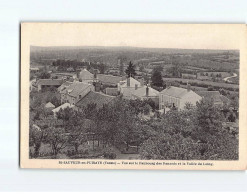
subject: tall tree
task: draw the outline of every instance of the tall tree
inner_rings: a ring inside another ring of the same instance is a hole
[[[222,131],[222,124],[224,120],[223,114],[218,107],[214,106],[213,101],[202,100],[199,102],[197,102],[196,109],[196,117],[194,123],[196,128],[193,132],[193,137],[204,142],[207,142],[210,137],[215,136],[215,135],[221,131]]]
[[[135,67],[131,61],[130,60],[129,65],[125,71],[125,72],[129,78],[131,75],[133,78],[136,74],[135,69]]]
[[[151,77],[152,85],[159,87],[162,87],[163,85],[162,72],[161,74],[162,70],[162,67],[158,68],[159,67],[155,68],[154,69]]]

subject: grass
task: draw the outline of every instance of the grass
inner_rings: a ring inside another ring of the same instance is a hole
[[[239,85],[236,84],[222,83],[210,81],[202,81],[194,79],[190,79],[176,78],[164,78],[163,76],[163,80],[166,81],[178,81],[178,82],[182,81],[184,83],[195,83],[205,85],[214,86],[212,87],[228,88],[228,89],[230,88],[238,90],[239,89]]]

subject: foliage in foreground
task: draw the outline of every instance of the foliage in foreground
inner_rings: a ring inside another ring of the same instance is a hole
[[[38,119],[31,115],[30,120],[30,146],[33,146],[35,150],[34,155],[35,158],[39,157],[39,150],[42,143],[50,145],[52,155],[57,156],[62,151],[67,149],[69,154],[66,156],[80,156],[78,148],[87,142],[100,143],[104,149],[111,146],[117,147],[124,145],[124,152],[128,153],[131,146],[135,146],[142,159],[185,160],[189,160],[193,159],[200,160],[234,160],[238,159],[238,138],[225,130],[222,126],[226,119],[220,110],[214,106],[212,102],[201,101],[194,108],[188,105],[184,111],[172,110],[161,116],[151,118],[149,121],[144,120],[139,116],[145,112],[148,106],[150,111],[155,109],[153,102],[130,101],[121,99],[117,99],[114,104],[106,105],[99,109],[94,105],[89,105],[81,111],[76,111],[70,108],[62,109],[57,113],[57,119],[50,117],[42,117],[42,115]],[[116,158],[115,152],[105,152],[101,154],[105,158]],[[74,148],[72,153],[68,148]]]

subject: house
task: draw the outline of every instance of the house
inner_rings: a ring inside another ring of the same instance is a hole
[[[120,81],[118,84],[118,89],[119,93],[123,95],[123,98],[127,99],[131,99],[132,98],[132,94],[136,88],[143,86],[143,83],[141,84],[142,83],[132,77],[130,77],[123,81]]]
[[[50,102],[49,102],[45,104],[45,109],[47,110],[51,110],[55,109],[55,105],[54,105]]]
[[[219,91],[197,91],[196,93],[202,97],[202,98],[207,100],[209,101],[213,101],[214,105],[218,106],[229,105],[231,101],[226,97],[220,94]]]
[[[52,110],[52,111],[54,115],[54,117],[56,117],[56,113],[60,111],[60,109],[70,108],[74,108],[74,105],[73,105],[69,103],[65,103],[56,108]]]
[[[64,82],[59,88],[58,86],[58,92],[60,93],[72,84],[73,84],[73,82],[68,81]]]
[[[141,99],[139,100],[152,99],[158,106],[159,100],[159,93],[158,91],[154,89],[149,86],[144,86],[139,88],[137,87],[136,87],[132,94],[132,98],[130,99]]]
[[[197,104],[195,103],[199,101],[203,98],[197,94],[190,89],[190,85],[187,85],[187,89],[178,87],[170,86],[165,89],[159,93],[159,109],[171,108],[174,107],[178,109],[179,110],[183,110],[185,107],[186,103],[189,103],[194,106]]]
[[[115,86],[117,86],[119,82],[124,80],[127,78],[125,77],[117,76],[102,74],[97,74],[96,77],[99,82],[104,85]]]
[[[105,89],[105,93],[108,95],[112,96],[116,96],[120,94],[119,93],[117,88],[109,88],[109,87]]]
[[[96,108],[102,108],[104,104],[108,104],[113,101],[116,97],[107,95],[103,93],[91,91],[90,92],[79,100],[75,105],[78,110],[82,109],[87,107],[88,104],[96,104]]]
[[[37,81],[37,85],[38,91],[40,91],[48,89],[53,87],[57,88],[62,85],[63,81],[64,80],[58,79],[41,79]]]
[[[94,80],[94,75],[87,70],[85,67],[84,70],[83,68],[80,72],[76,72],[78,73],[72,77],[79,79],[78,80],[85,83],[87,83],[92,84]]]
[[[81,82],[75,82],[73,83],[65,89],[60,92],[61,96],[61,103],[69,103],[73,105],[88,93],[88,92],[93,91],[95,90],[94,86],[90,84]]]

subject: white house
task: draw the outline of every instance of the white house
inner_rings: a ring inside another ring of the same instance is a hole
[[[188,85],[187,88],[188,89],[171,86],[168,87],[159,93],[159,109],[162,109],[174,107],[178,109],[179,110],[183,110],[185,107],[186,103],[189,103],[194,106],[197,104],[195,103],[199,101],[203,98],[197,94],[190,89],[190,85]]]
[[[130,99],[140,99],[138,100],[152,99],[158,106],[159,100],[158,102],[159,97],[159,93],[158,91],[154,89],[149,86],[143,86],[138,88],[136,85],[135,91],[134,89],[132,92],[132,98]]]
[[[135,79],[131,77],[130,77],[125,80],[119,82],[118,85],[118,90],[123,96],[123,98],[130,99],[132,98],[132,94],[135,90],[141,86],[141,83]]]
[[[76,78],[80,81],[86,83],[92,84],[94,80],[94,75],[91,73],[85,68],[83,69],[75,75],[73,76],[74,80]]]
[[[74,105],[74,104],[87,94],[87,93],[91,91],[95,91],[95,89],[93,85],[81,82],[74,82],[66,88],[60,92],[61,96],[61,103],[66,103],[66,102]]]

